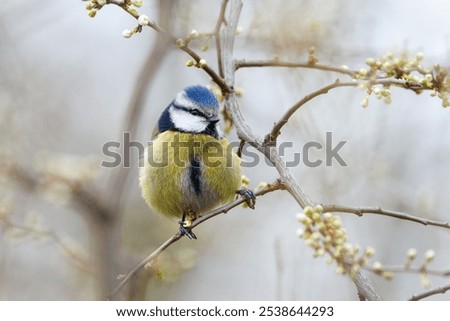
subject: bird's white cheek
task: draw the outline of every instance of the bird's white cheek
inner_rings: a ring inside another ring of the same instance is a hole
[[[190,132],[197,132],[199,133],[204,131],[207,126],[207,123],[203,117],[199,116],[195,116],[188,113],[184,111],[173,108],[170,114],[171,119],[175,127],[183,131]]]

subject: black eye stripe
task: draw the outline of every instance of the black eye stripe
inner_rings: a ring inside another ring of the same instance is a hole
[[[207,115],[196,109],[191,109],[178,105],[174,103],[173,102],[173,106],[177,109],[179,109],[187,112],[195,116],[199,116],[204,118],[207,119],[208,119]]]

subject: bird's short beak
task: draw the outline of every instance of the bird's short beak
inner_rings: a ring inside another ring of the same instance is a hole
[[[216,123],[220,121],[220,120],[219,116],[214,116],[210,118],[207,120],[211,123]]]

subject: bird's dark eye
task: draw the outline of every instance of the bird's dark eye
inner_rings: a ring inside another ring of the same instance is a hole
[[[195,116],[198,116],[202,114],[197,110],[190,110],[190,113]]]

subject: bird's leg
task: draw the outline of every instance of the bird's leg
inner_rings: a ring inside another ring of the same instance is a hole
[[[196,218],[196,214],[193,212],[189,211],[187,212],[183,212],[182,217],[182,219],[178,222],[180,226],[179,228],[180,232],[182,235],[186,235],[189,239],[197,239],[196,235],[192,232],[190,227],[192,223]]]
[[[240,195],[242,197],[246,200],[246,204],[252,209],[254,209],[255,208],[256,198],[255,194],[250,189],[242,188],[241,189],[236,191],[236,194]]]

